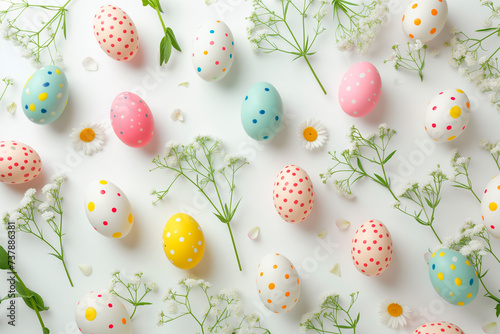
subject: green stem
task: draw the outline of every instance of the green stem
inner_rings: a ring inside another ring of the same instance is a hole
[[[230,234],[233,246],[235,253],[239,268],[240,271],[242,271],[242,269],[236,246],[233,235],[229,221],[228,223],[226,223]]]
[[[317,76],[306,55],[303,56],[303,57],[306,61],[315,78],[320,86],[324,94],[327,95],[327,93],[325,89]]]
[[[160,20],[161,24],[163,28],[164,33],[166,33],[166,27],[163,20],[161,16],[161,13],[159,9],[160,8],[159,1],[160,0],[155,0],[156,4],[155,8],[158,16]]]
[[[438,239],[439,243],[442,244],[442,242],[440,238],[432,225],[432,223],[430,223],[429,226],[437,239]]]

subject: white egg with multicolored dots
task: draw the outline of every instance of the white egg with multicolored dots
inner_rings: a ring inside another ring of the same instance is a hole
[[[352,260],[357,270],[367,276],[374,276],[379,275],[386,270],[391,262],[393,253],[391,236],[386,226],[380,221],[374,219],[366,222],[357,229],[352,240],[351,251]]]
[[[52,123],[60,117],[66,106],[69,96],[68,81],[62,69],[55,65],[50,65],[36,71],[27,81],[22,91],[21,101],[23,111],[27,118],[34,123],[43,125]]]
[[[93,291],[84,296],[78,303],[75,313],[75,319],[78,327],[82,334],[132,334],[132,322],[125,307],[117,297],[106,291]]]
[[[500,174],[491,179],[484,190],[481,202],[481,213],[483,222],[490,233],[492,235],[496,238],[500,238]]]
[[[122,190],[111,182],[106,180],[97,180],[89,184],[86,192],[85,201],[85,211],[88,219],[94,229],[105,237],[119,239],[127,236],[132,228],[134,222],[134,218],[129,200]]]
[[[463,330],[457,326],[453,324],[443,321],[439,321],[435,322],[427,323],[417,328],[412,334],[465,334]]]
[[[468,259],[459,252],[452,250],[443,248],[438,250],[433,253],[429,261],[429,274],[432,285],[440,296],[448,302],[454,305],[462,306],[468,304],[474,300],[477,295],[479,287],[479,280],[474,268]]]
[[[289,165],[282,169],[275,180],[273,190],[273,201],[276,210],[282,219],[290,223],[299,223],[305,220],[311,212],[314,202],[314,191],[312,182],[306,171],[299,167],[294,165]]]
[[[34,149],[27,145],[17,141],[0,141],[0,182],[11,184],[21,184],[31,181],[39,175],[42,169],[42,164],[41,159],[37,152]]]
[[[196,266],[203,258],[205,247],[205,241],[203,232],[197,221],[189,215],[184,213],[177,213],[168,219],[163,231],[163,248],[166,256],[173,265],[181,269],[190,269]]]
[[[192,61],[195,71],[203,80],[211,82],[220,80],[227,75],[232,65],[234,57],[234,39],[231,31],[225,23],[219,20],[209,20],[202,24],[198,29],[195,36],[192,47]]]
[[[276,253],[270,253],[263,258],[258,267],[256,281],[259,297],[266,308],[275,313],[287,312],[294,308],[298,301],[301,291],[299,275],[295,267],[288,258],[283,255]]]
[[[444,142],[451,141],[461,135],[466,128],[470,119],[471,114],[470,109],[470,103],[466,94],[460,89],[448,89],[441,92],[431,99],[427,106],[425,113],[425,129],[428,135],[436,142]]]
[[[411,0],[407,7],[402,18],[402,27],[405,34],[412,41],[420,40],[421,42],[425,43],[435,38],[442,30],[445,25],[448,13],[448,8],[446,0]]]

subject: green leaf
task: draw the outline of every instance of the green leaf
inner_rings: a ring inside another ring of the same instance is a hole
[[[60,255],[53,253],[48,253],[48,254],[53,256],[62,261],[63,259]]]
[[[7,252],[1,245],[0,248],[0,269],[3,270],[8,270],[10,269],[9,262],[9,257]]]
[[[389,154],[384,160],[382,163],[383,164],[387,163],[393,156],[396,152],[396,150],[395,150]]]
[[[164,65],[163,64],[163,63],[167,64],[171,54],[172,43],[170,37],[167,33],[162,39],[160,45],[160,66]]]
[[[499,317],[500,315],[500,303],[498,303],[495,308],[496,312],[496,316]]]
[[[379,181],[381,185],[387,186],[387,184],[385,180],[379,175],[378,174],[374,174],[374,175]]]
[[[431,202],[428,198],[425,198],[427,204],[430,208],[434,208],[432,203]]]
[[[66,30],[66,16],[64,12],[63,17],[63,25],[62,27],[64,38],[67,39]]]
[[[148,305],[152,305],[152,303],[148,302],[138,302],[140,303],[136,303],[135,306],[141,306]]]
[[[227,223],[225,217],[223,217],[223,216],[216,213],[213,214],[223,223]]]
[[[42,297],[35,292],[27,288],[25,289],[22,284],[18,281],[16,279],[15,283],[15,287],[19,294],[23,299],[26,304],[30,309],[35,310],[35,309],[32,302],[34,302],[39,312],[40,311],[47,311],[50,307],[46,307],[42,298]]]
[[[479,29],[475,31],[477,32],[484,32],[498,29],[499,28],[495,28],[491,27],[489,28]]]
[[[158,0],[142,0],[143,4],[143,6],[148,6],[148,5],[152,7],[152,8],[156,10],[157,8],[162,14],[163,12],[163,11],[160,4]]]
[[[362,165],[361,161],[359,157],[357,157],[357,164],[359,168],[362,172],[366,174],[366,173]]]
[[[167,27],[166,32],[170,37],[172,45],[177,51],[182,52],[182,51],[178,43],[174,33],[172,29],[169,27]]]

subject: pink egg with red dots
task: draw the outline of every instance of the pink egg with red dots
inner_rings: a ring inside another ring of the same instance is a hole
[[[40,174],[42,167],[42,163],[40,157],[36,151],[28,145],[15,141],[0,141],[0,182],[11,184],[19,184],[28,182],[34,179]]]
[[[132,228],[134,222],[134,218],[129,200],[122,190],[111,182],[106,180],[98,180],[89,184],[86,193],[84,206],[87,217],[90,223],[95,230],[106,237],[118,239],[127,236]]]
[[[392,238],[386,226],[380,221],[374,219],[368,221],[359,227],[352,240],[351,251],[352,260],[357,270],[367,276],[374,276],[379,275],[387,269],[392,259],[393,250],[392,247]]]
[[[154,134],[154,119],[151,110],[143,99],[137,95],[129,92],[124,92],[117,95],[112,104],[110,114],[112,128],[120,140],[125,144],[131,147],[137,148],[145,146],[152,138]]]
[[[447,142],[455,139],[462,134],[467,127],[471,115],[470,108],[470,103],[466,94],[460,89],[448,89],[438,93],[436,96],[431,99],[426,108],[425,114],[424,127],[428,135],[436,142]]]
[[[276,178],[273,190],[273,201],[276,210],[282,219],[290,223],[299,223],[305,220],[309,215],[313,207],[314,201],[314,191],[312,182],[306,171],[299,167],[294,165],[290,165],[282,169]]]
[[[350,116],[355,117],[362,117],[370,113],[376,106],[379,100],[382,86],[380,74],[379,73],[375,66],[368,62],[364,61],[363,62],[359,62],[351,66],[344,75],[340,83],[338,97],[340,105],[343,111]]]
[[[87,294],[78,302],[75,313],[75,319],[78,327],[82,334],[132,334],[132,323],[125,307],[119,299],[114,295],[104,290],[102,291],[94,291]]]
[[[118,61],[129,61],[134,58],[137,53],[139,46],[139,37],[134,23],[130,17],[119,7],[110,5],[105,5],[98,10],[94,17],[93,25],[94,35],[102,50],[110,57]]]
[[[443,321],[427,323],[417,328],[412,334],[465,334],[463,330],[457,326],[453,324]]]

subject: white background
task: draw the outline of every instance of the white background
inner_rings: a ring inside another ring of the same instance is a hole
[[[0,76],[12,76],[16,81],[0,105],[0,140],[20,140],[35,148],[43,160],[43,173],[30,184],[15,186],[0,184],[0,212],[16,207],[26,189],[36,187],[39,191],[58,167],[67,170],[68,179],[63,185],[66,259],[76,287],[70,288],[59,262],[46,254],[48,249],[32,237],[22,234],[17,237],[17,269],[30,288],[40,293],[51,309],[42,316],[53,334],[75,334],[74,309],[79,299],[89,291],[108,287],[111,271],[116,268],[127,275],[143,270],[146,279],[156,281],[160,290],[148,298],[154,305],[140,308],[133,322],[135,333],[194,333],[198,328],[191,322],[182,320],[161,328],[155,326],[165,291],[190,272],[211,282],[213,294],[226,287],[236,287],[242,295],[246,312],[261,311],[264,326],[274,333],[298,333],[301,315],[317,308],[317,300],[327,291],[338,291],[346,302],[350,292],[360,291],[359,300],[354,309],[362,314],[358,333],[410,333],[425,321],[442,320],[457,324],[468,334],[480,333],[482,322],[495,321],[494,304],[480,295],[468,306],[460,308],[442,301],[431,287],[423,254],[437,244],[430,231],[390,207],[391,199],[385,190],[370,182],[361,182],[354,187],[357,199],[347,200],[337,195],[331,185],[323,185],[319,177],[331,165],[327,150],[342,150],[349,145],[345,136],[350,126],[355,123],[365,134],[376,131],[378,124],[384,122],[398,131],[393,144],[398,150],[388,167],[396,187],[410,179],[420,180],[439,163],[448,172],[450,152],[457,147],[463,155],[472,156],[471,171],[475,189],[479,192],[498,171],[487,154],[478,148],[479,139],[498,140],[499,115],[477,90],[448,65],[449,48],[444,47],[451,25],[470,32],[481,27],[486,12],[476,0],[449,0],[449,15],[445,30],[429,45],[442,51],[437,58],[427,57],[424,83],[412,72],[398,71],[382,61],[391,54],[392,43],[406,43],[400,24],[404,6],[397,0],[391,1],[391,21],[382,31],[368,56],[339,52],[335,47],[330,12],[325,19],[329,30],[319,38],[313,49],[319,52],[310,59],[329,95],[324,96],[302,58],[294,62],[285,54],[260,55],[253,52],[247,39],[245,17],[250,14],[251,3],[238,0],[222,0],[209,7],[202,0],[162,1],[165,23],[173,28],[184,52],[174,52],[168,65],[158,68],[158,52],[161,30],[155,11],[142,6],[139,0],[114,2],[132,17],[140,36],[140,51],[133,61],[127,63],[115,62],[101,51],[92,33],[93,15],[104,2],[95,0],[73,1],[68,14],[68,40],[61,43],[70,87],[69,103],[62,117],[53,124],[44,127],[30,122],[19,108],[13,116],[4,110],[12,99],[20,106],[21,87],[34,70],[8,41],[0,40]],[[232,224],[244,271],[238,271],[226,227],[213,216],[205,200],[193,200],[196,191],[185,182],[178,182],[164,202],[153,207],[151,189],[166,187],[173,175],[165,171],[149,172],[151,161],[170,139],[188,144],[199,132],[222,137],[227,152],[245,154],[251,162],[237,177],[237,195],[244,198]],[[108,179],[120,187],[131,201],[136,221],[130,235],[121,241],[104,238],[92,229],[84,213],[84,191],[93,179]],[[258,298],[254,280],[258,263],[268,252],[281,252],[301,269],[302,293],[299,304],[289,313],[276,315],[265,312]],[[235,61],[227,77],[216,83],[203,82],[191,66],[190,44],[198,23],[209,18],[220,18],[228,24],[235,38]],[[285,125],[272,142],[263,145],[246,136],[240,121],[240,106],[247,90],[257,81],[268,81],[278,89],[284,102]],[[472,116],[468,128],[462,136],[450,143],[434,145],[423,130],[423,113],[428,100],[446,88],[461,88],[468,94],[472,105]],[[271,195],[275,176],[287,164],[297,164],[309,172],[316,190],[315,208],[306,222],[295,226],[282,221],[274,210]],[[154,115],[156,130],[153,140],[142,149],[129,148],[119,141],[109,126],[109,109],[114,96],[123,91],[134,91],[146,100]],[[207,245],[204,260],[195,268],[187,272],[176,268],[168,262],[162,250],[162,229],[169,217],[180,211],[192,214],[203,228]],[[386,224],[392,235],[395,253],[389,269],[381,277],[364,277],[353,267],[349,251],[351,238],[359,225],[374,217]],[[361,119],[354,119],[342,112],[337,101],[337,89],[343,73],[353,64],[362,60],[371,61],[382,75],[383,91],[379,104],[371,114]],[[436,228],[441,236],[454,235],[457,227],[469,216],[479,222],[481,210],[472,195],[446,184],[436,219]],[[72,128],[84,122],[98,122],[103,120],[108,124],[107,141],[103,151],[89,158],[73,152],[69,136]],[[377,314],[378,304],[387,297],[399,298],[414,310],[415,319],[405,328],[393,331],[379,322]],[[312,152],[305,150],[296,134],[297,125],[310,117],[323,121],[331,135],[325,148]],[[0,307],[0,333],[39,333],[40,329],[34,313],[18,301],[17,328],[7,326],[5,304]],[[492,269],[485,280],[492,291],[498,291],[498,264],[489,263]],[[89,55],[99,63],[98,72],[87,72],[80,63]],[[347,218],[353,225],[346,231],[339,231],[334,224],[336,218]],[[171,121],[170,114],[174,108],[183,109],[185,123]],[[327,251],[316,236],[323,230],[329,231],[326,241],[335,246]],[[77,266],[83,263],[91,264],[95,272],[89,277],[83,276]],[[252,241],[247,236],[248,229],[260,225],[260,238]],[[341,266],[342,278],[328,272],[336,262]],[[183,81],[189,81],[189,88],[177,86]],[[7,238],[2,230],[0,237],[4,246]],[[3,290],[7,284],[2,278],[0,286]]]

